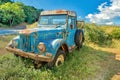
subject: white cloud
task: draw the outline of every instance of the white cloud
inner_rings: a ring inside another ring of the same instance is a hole
[[[108,25],[112,25],[114,23],[112,22],[107,22],[104,24]]]
[[[103,3],[102,4],[98,6],[99,13],[91,14],[89,14],[85,17],[91,20],[90,21],[94,23],[101,24],[111,25],[115,23],[115,20],[114,19],[118,17],[120,17],[120,0],[111,0],[111,2],[110,6],[107,6],[108,3],[107,2]]]

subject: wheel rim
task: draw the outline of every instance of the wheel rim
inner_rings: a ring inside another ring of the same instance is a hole
[[[57,67],[62,64],[64,63],[64,55],[62,54],[60,55],[59,55],[56,61],[55,66]]]
[[[80,33],[79,40],[80,43],[82,43],[82,33]]]

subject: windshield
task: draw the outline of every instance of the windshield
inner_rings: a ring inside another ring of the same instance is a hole
[[[40,16],[39,23],[39,25],[65,25],[66,21],[66,15],[43,15],[45,16]]]

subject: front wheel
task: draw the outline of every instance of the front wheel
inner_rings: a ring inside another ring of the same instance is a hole
[[[61,66],[59,65],[63,64],[65,59],[64,54],[59,54],[56,59],[55,64],[56,67]]]
[[[48,67],[50,68],[54,66],[57,67],[58,67],[64,63],[65,59],[65,52],[61,50],[59,50],[54,58],[54,60],[50,63],[48,63]]]

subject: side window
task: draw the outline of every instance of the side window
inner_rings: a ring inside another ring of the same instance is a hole
[[[76,17],[69,16],[68,24],[70,29],[74,29],[75,27],[75,23],[76,25],[75,21],[76,23],[75,18]]]

